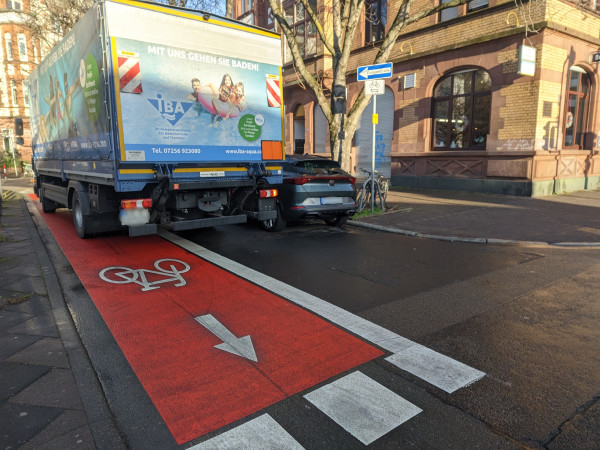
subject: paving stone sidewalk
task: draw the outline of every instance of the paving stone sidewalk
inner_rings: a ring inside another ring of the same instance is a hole
[[[58,280],[32,218],[26,202],[21,195],[4,189],[0,220],[0,449],[66,449],[125,448],[114,425],[95,374],[64,301]]]
[[[600,246],[600,190],[589,190],[550,196],[533,198],[480,193],[425,190],[405,190],[395,189],[388,194],[389,213],[357,217],[352,221],[353,225],[368,227],[409,235],[456,241],[514,244],[525,243],[570,246]]]

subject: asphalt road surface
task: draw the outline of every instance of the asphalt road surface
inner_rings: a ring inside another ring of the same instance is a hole
[[[559,249],[546,247],[498,246],[442,242],[350,228],[339,229],[315,224],[292,225],[280,234],[267,233],[252,224],[132,239],[118,235],[86,240],[72,239],[68,214],[57,213],[51,229],[65,253],[46,238],[70,308],[123,436],[132,448],[238,448],[244,443],[255,448],[271,445],[278,448],[513,448],[596,448],[600,438],[600,329],[600,253],[595,249]]]

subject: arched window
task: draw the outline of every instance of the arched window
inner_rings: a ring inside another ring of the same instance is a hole
[[[476,150],[485,149],[487,136],[490,128],[491,93],[491,78],[485,70],[479,69],[473,69],[453,73],[441,79],[437,84],[434,90],[433,107],[433,150]]]
[[[576,66],[572,66],[569,71],[569,83],[567,87],[565,107],[566,108],[563,126],[564,126],[564,147],[575,148],[583,148],[584,144],[585,128],[586,119],[588,114],[590,83],[587,73],[582,69]]]

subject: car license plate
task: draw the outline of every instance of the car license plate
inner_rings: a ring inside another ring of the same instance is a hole
[[[341,204],[343,203],[343,199],[340,197],[322,197],[321,200],[321,204],[324,205]]]

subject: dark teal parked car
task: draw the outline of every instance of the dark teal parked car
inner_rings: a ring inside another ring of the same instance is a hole
[[[340,164],[327,158],[311,155],[288,155],[283,166],[283,184],[279,186],[278,207],[278,214],[277,219],[262,222],[263,227],[269,231],[281,231],[290,222],[306,219],[323,219],[328,224],[334,226],[342,226],[356,211],[356,197],[355,178],[341,169]]]

